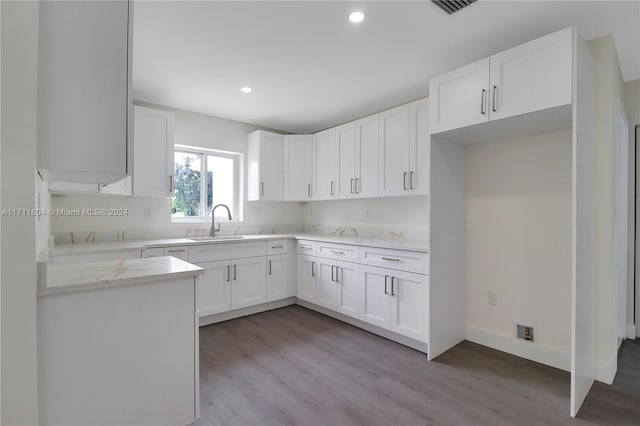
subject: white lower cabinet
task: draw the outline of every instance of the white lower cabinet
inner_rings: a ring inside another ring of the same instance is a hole
[[[205,270],[204,274],[199,277],[197,289],[196,304],[196,309],[199,316],[204,316],[229,311],[231,307],[231,291],[230,287],[231,271],[231,261],[217,261],[196,264]]]
[[[265,274],[266,266],[266,257],[254,257],[249,258],[234,260],[231,267],[231,309],[236,309],[250,306],[262,303],[266,303],[266,278]]]
[[[359,302],[358,298],[359,290],[359,265],[354,263],[318,258],[317,304],[326,308],[337,311],[355,318],[359,318]]]
[[[401,271],[361,265],[360,279],[361,283],[360,302],[361,312],[360,319],[372,324],[420,341],[426,341],[426,318],[428,276]]]
[[[315,256],[301,255],[297,255],[297,298],[313,303],[316,303],[317,295],[317,283],[318,279],[317,274],[317,260]]]
[[[282,254],[280,255],[275,255],[267,256],[267,273],[266,278],[267,298],[267,302],[279,300],[288,297],[288,282],[287,277],[288,269],[287,254]]]

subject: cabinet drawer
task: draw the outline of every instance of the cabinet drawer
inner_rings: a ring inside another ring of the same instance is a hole
[[[302,255],[315,256],[316,254],[316,243],[315,241],[303,240],[298,240],[297,243],[297,253]]]
[[[428,253],[409,251],[395,250],[367,247],[361,247],[360,262],[366,265],[377,266],[392,269],[422,274],[428,274]]]
[[[287,250],[288,240],[270,240],[266,241],[267,249],[267,255],[286,254]]]
[[[338,244],[331,243],[317,242],[317,246],[316,249],[318,257],[333,259],[351,262],[359,262],[359,247],[350,245]]]
[[[244,258],[250,257],[265,256],[267,244],[265,241],[257,241],[253,242],[243,242],[221,243],[193,246],[190,249],[190,262],[193,263]]]
[[[171,247],[164,247],[164,256],[171,256],[185,261],[189,261],[189,246],[175,246]]]
[[[150,248],[146,248],[142,250],[142,258],[159,257],[164,256],[164,249],[161,247],[154,247]]]

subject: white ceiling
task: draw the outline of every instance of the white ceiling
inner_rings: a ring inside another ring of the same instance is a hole
[[[427,95],[428,78],[570,25],[577,25],[583,36],[589,40],[612,32],[616,44],[624,80],[640,79],[640,1],[479,1],[450,17],[429,1],[419,1],[359,2],[298,1],[168,2],[134,2],[133,81],[134,99],[297,133],[314,132]],[[360,9],[367,16],[362,24],[349,23],[348,13]],[[253,94],[243,94],[239,89],[245,85],[253,87]]]

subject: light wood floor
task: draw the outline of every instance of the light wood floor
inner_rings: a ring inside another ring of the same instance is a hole
[[[433,362],[428,362],[424,354],[298,306],[293,306],[200,328],[201,394],[201,418],[195,425],[520,425],[640,425],[640,342],[629,342],[624,345],[617,379],[612,387],[596,383],[577,419],[569,418],[569,374],[564,372],[468,342],[463,342]]]

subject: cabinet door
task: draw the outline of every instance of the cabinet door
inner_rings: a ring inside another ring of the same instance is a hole
[[[352,122],[338,127],[336,131],[337,137],[337,162],[336,193],[335,191],[336,198],[351,198],[355,196],[356,160],[356,124]]]
[[[231,270],[231,309],[237,309],[262,303],[266,303],[266,257],[254,257],[250,258],[233,260]]]
[[[321,306],[325,307],[329,309],[336,310],[337,291],[336,288],[337,285],[335,276],[336,270],[336,262],[332,260],[318,258],[318,265],[317,297],[316,303]]]
[[[313,196],[313,200],[324,200],[334,198],[336,189],[336,173],[335,169],[336,165],[336,129],[332,128],[314,135],[314,175]]]
[[[379,117],[377,114],[355,121],[356,131],[356,177],[355,188],[357,197],[376,197],[378,194],[378,177],[379,157],[378,153],[379,145]]]
[[[127,172],[127,155],[128,121],[132,119],[130,101],[128,96],[129,78],[128,24],[129,5],[127,1],[97,2],[72,1],[68,2],[44,2],[40,3],[39,28],[38,87],[38,167],[45,180],[99,184],[112,183],[122,178]]]
[[[355,318],[359,318],[360,309],[359,308],[360,302],[359,298],[360,294],[360,285],[359,265],[354,263],[344,262],[336,262],[337,303],[337,311]]]
[[[379,152],[380,156],[379,163],[379,195],[386,196],[402,195],[408,193],[410,132],[410,105],[402,105],[402,106],[383,112],[379,114]]]
[[[489,87],[489,57],[431,79],[429,83],[430,114],[431,132],[435,133],[480,123],[487,122],[489,117],[488,109]]]
[[[288,284],[287,275],[288,271],[287,266],[287,254],[267,256],[267,276],[266,280],[267,290],[267,302],[283,299],[288,296]]]
[[[537,39],[492,56],[490,60],[490,88],[491,107],[489,113],[491,120],[509,117],[530,112],[572,103],[572,27],[563,30]]]
[[[426,306],[429,306],[426,302],[427,295],[428,277],[424,275],[410,273],[398,271],[391,271],[393,276],[390,288],[391,296],[391,314],[390,329],[395,332],[420,341],[426,341]]]
[[[171,196],[173,191],[173,133],[174,113],[138,106],[134,106],[133,170],[133,195],[143,197],[154,197],[158,198]]]
[[[313,162],[313,141],[311,135],[284,135],[284,200],[299,201],[306,201],[311,200],[311,193]]]
[[[283,136],[268,132],[261,132],[260,155],[260,200],[283,201],[283,171],[284,167]]]
[[[377,326],[388,329],[390,322],[390,276],[387,270],[379,268],[360,265],[360,319]]]
[[[198,316],[205,316],[223,312],[229,311],[231,307],[230,291],[231,265],[230,261],[220,261],[218,262],[208,262],[196,264],[204,269],[204,274],[199,277],[197,281],[196,302],[196,308]]]
[[[297,292],[296,296],[300,299],[313,303],[315,303],[317,298],[317,262],[315,256],[297,255]]]
[[[427,98],[410,103],[410,167],[409,186],[411,194],[428,194],[429,188],[429,179],[430,149],[431,139],[429,125],[429,100]]]

